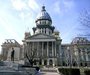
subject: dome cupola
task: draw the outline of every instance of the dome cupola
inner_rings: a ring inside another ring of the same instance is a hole
[[[36,25],[51,25],[52,23],[51,17],[49,15],[45,9],[45,6],[42,6],[42,10],[41,11],[38,15],[35,22],[36,22]]]

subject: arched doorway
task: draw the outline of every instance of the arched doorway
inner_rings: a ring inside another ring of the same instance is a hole
[[[52,67],[53,63],[53,62],[50,58],[49,62],[49,66],[50,64]]]
[[[77,66],[77,63],[75,62],[73,62],[73,66]]]
[[[40,58],[39,63],[39,65],[42,65],[42,60]]]
[[[47,60],[44,60],[44,65],[47,65]]]

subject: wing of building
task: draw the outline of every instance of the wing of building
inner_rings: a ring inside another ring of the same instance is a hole
[[[16,62],[17,61],[18,61],[23,58],[20,56],[22,56],[22,52],[23,48],[22,50],[22,45],[21,45],[14,39],[6,39],[5,42],[0,46],[2,46],[2,50],[1,55],[2,53],[2,58],[5,62],[5,60],[10,61],[11,61],[11,57],[12,47],[15,51],[14,57],[16,58],[14,58]]]

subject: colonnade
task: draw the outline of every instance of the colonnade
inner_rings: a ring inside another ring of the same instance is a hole
[[[35,55],[34,59],[36,60],[40,60],[41,58],[41,65],[56,65],[57,60],[56,57],[57,54],[55,53],[57,52],[56,49],[56,41],[46,41],[36,42],[32,41],[34,42],[27,42],[27,47],[26,45],[27,49],[27,50],[31,50],[31,51],[35,50],[37,51],[33,51],[37,53],[34,53]],[[26,52],[30,53],[30,51],[28,51]]]

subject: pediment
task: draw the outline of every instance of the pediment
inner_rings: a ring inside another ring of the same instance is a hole
[[[55,39],[55,37],[49,35],[43,34],[38,34],[28,37],[28,39]]]

